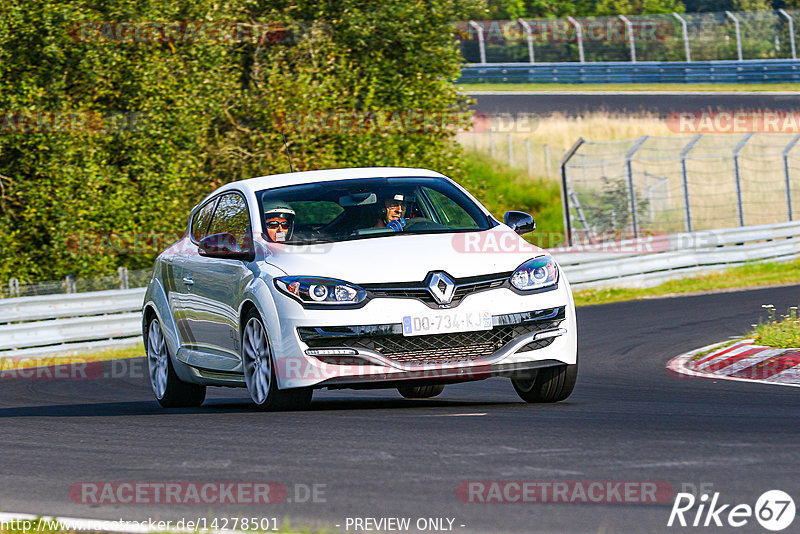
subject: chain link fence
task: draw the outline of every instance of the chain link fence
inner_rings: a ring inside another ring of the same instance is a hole
[[[61,280],[45,281],[29,284],[20,284],[18,279],[12,278],[0,287],[0,298],[26,297],[40,295],[64,294],[145,287],[152,276],[153,269],[146,269],[130,271],[122,266],[116,275],[112,275],[87,278],[76,278],[70,275]]]
[[[472,150],[482,155],[490,157],[511,167],[526,172],[530,178],[549,178],[556,179],[559,175],[559,164],[565,153],[564,149],[551,145],[533,142],[521,135],[491,131],[485,132],[462,132],[457,135],[457,141],[468,150]]]
[[[746,133],[741,135],[645,136],[632,140],[604,142],[578,141],[567,154],[561,167],[565,205],[565,223],[571,243],[578,240],[599,241],[651,235],[778,223],[797,220],[800,215],[800,146],[800,135]]]
[[[693,61],[764,59],[796,59],[796,42],[800,36],[800,10],[779,10],[642,15],[548,19],[470,21],[458,23],[462,53],[467,63],[483,64],[490,63]]]

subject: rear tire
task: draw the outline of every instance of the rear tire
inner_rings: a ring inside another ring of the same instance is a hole
[[[428,385],[424,386],[401,386],[397,388],[399,393],[404,397],[409,399],[432,398],[442,393],[444,389],[444,385]]]
[[[577,379],[578,363],[539,368],[532,378],[512,378],[512,383],[518,395],[525,401],[529,403],[549,403],[562,401],[570,396]]]
[[[150,384],[156,398],[160,405],[165,408],[184,407],[193,407],[200,406],[204,401],[206,394],[206,386],[182,382],[175,372],[163,332],[157,317],[153,315],[148,322],[146,347]]]
[[[283,411],[305,409],[309,404],[313,394],[313,388],[295,388],[280,390],[277,384],[273,354],[266,330],[259,314],[256,310],[252,308],[245,318],[242,334],[242,358],[245,381],[252,400],[260,410],[269,411]]]

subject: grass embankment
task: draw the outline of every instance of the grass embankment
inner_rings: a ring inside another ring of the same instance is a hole
[[[94,351],[85,352],[73,354],[62,354],[56,353],[51,356],[47,356],[15,359],[0,357],[0,374],[4,371],[18,371],[24,369],[39,367],[61,366],[78,363],[88,363],[129,358],[141,356],[145,354],[144,345],[140,342],[129,347],[114,349],[101,349]]]
[[[574,291],[576,304],[580,306],[676,295],[724,290],[743,289],[774,285],[800,283],[800,260],[791,262],[757,263],[732,268],[711,274],[667,282],[651,288],[617,288],[580,291]]]
[[[786,315],[777,316],[776,311],[773,305],[769,304],[762,306],[768,310],[769,317],[766,322],[760,320],[751,334],[756,344],[761,345],[779,348],[791,348],[800,347],[800,319],[798,316],[798,307],[790,307]]]
[[[551,247],[561,243],[564,239],[563,230],[563,214],[560,197],[560,190],[558,182],[541,178],[529,178],[526,173],[477,154],[469,150],[466,155],[466,176],[459,182],[491,211],[502,222],[504,213],[511,210],[528,212],[533,215],[539,230],[525,236],[532,243],[545,247]]]
[[[681,84],[677,83],[669,84],[568,84],[546,83],[476,83],[474,84],[457,84],[457,88],[463,92],[498,91],[577,91],[596,92],[657,91],[667,91],[690,92],[698,91],[721,92],[772,92],[795,91],[800,90],[800,84],[784,83],[746,84]]]

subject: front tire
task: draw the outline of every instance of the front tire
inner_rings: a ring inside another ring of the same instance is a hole
[[[260,316],[256,310],[251,310],[245,318],[245,325],[242,335],[242,353],[243,369],[247,388],[253,401],[259,409],[266,411],[272,411],[295,410],[307,407],[311,400],[313,392],[312,388],[295,388],[282,390],[278,389],[273,356],[266,330]]]
[[[444,385],[428,385],[424,386],[401,386],[397,388],[399,393],[404,397],[411,399],[432,398],[442,393],[444,389]]]
[[[169,353],[160,323],[157,317],[153,316],[148,323],[147,348],[147,356],[150,384],[156,398],[160,405],[165,408],[182,407],[193,407],[200,406],[204,401],[206,393],[206,387],[181,381],[175,371]]]
[[[518,395],[525,401],[529,403],[549,403],[562,401],[568,397],[573,390],[577,379],[578,363],[539,368],[532,378],[512,378],[512,383]]]

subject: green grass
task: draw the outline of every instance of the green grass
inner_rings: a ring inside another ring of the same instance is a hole
[[[457,84],[458,89],[465,92],[480,91],[607,91],[615,92],[638,91],[706,91],[766,92],[787,91],[800,91],[800,84],[783,83],[751,84],[603,84],[573,84],[541,83],[485,83],[483,84]]]
[[[790,307],[786,314],[777,318],[775,309],[773,305],[769,304],[762,306],[768,310],[769,317],[766,322],[760,320],[751,334],[754,339],[756,344],[778,348],[791,348],[800,347],[800,318],[798,318],[798,307]]]
[[[552,247],[564,241],[560,189],[559,182],[542,178],[530,179],[525,171],[510,168],[506,165],[471,151],[466,151],[466,174],[459,182],[493,213],[502,222],[504,213],[511,210],[526,212],[534,216],[538,230],[524,236],[530,242],[543,247]]]
[[[755,263],[729,269],[711,274],[666,282],[651,288],[620,288],[574,291],[576,304],[582,306],[665,296],[731,289],[741,289],[764,286],[786,284],[797,284],[800,279],[800,260],[791,262]]]

